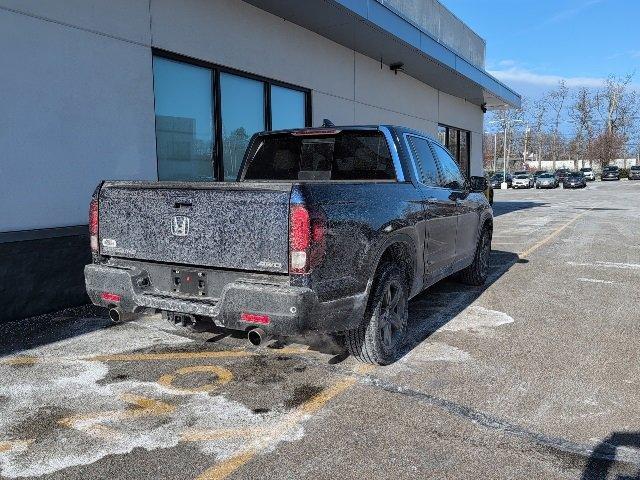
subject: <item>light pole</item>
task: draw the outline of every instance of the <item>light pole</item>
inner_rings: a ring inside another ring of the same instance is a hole
[[[494,132],[494,153],[493,168],[493,172],[495,175],[497,160],[497,132]]]
[[[530,128],[528,125],[525,131],[524,145],[523,158],[523,168],[526,167],[528,171],[528,167],[526,166],[527,154],[527,145]]]
[[[503,154],[503,181],[501,185],[501,189],[507,189],[508,187],[506,180],[507,158],[507,133],[509,129],[510,125],[517,123],[524,123],[524,120],[514,119],[510,119],[506,118],[504,122],[497,120],[489,122],[487,123],[504,123],[504,131]]]

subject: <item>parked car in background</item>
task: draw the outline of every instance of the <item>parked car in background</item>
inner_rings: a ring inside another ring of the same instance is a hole
[[[558,183],[562,183],[569,172],[569,170],[565,168],[560,168],[555,171],[555,176],[558,181]]]
[[[580,169],[580,172],[582,172],[585,178],[585,180],[589,181],[593,181],[596,179],[595,174],[595,173],[591,167],[584,167]]]
[[[546,170],[537,170],[537,171],[533,173],[533,175],[534,183],[535,183],[540,175],[548,173],[548,171]]]
[[[162,312],[170,321],[189,325],[204,320],[231,331],[247,332],[249,342],[257,346],[269,338],[321,333],[335,336],[358,360],[375,364],[390,364],[400,356],[408,330],[408,300],[433,284],[458,272],[461,282],[481,286],[488,276],[493,224],[492,211],[484,194],[487,179],[480,177],[465,178],[447,149],[421,132],[394,126],[362,127],[357,126],[265,132],[252,136],[236,183],[122,181],[101,182],[91,200],[89,231],[93,262],[85,267],[86,288],[93,303],[108,308],[112,321],[132,319],[141,314]]]
[[[536,180],[536,189],[543,188],[558,188],[558,181],[556,177],[551,173],[546,172],[539,175]]]
[[[577,172],[570,172],[564,177],[563,184],[563,188],[571,188],[569,189],[578,188],[586,188],[586,181],[585,176],[581,172]]]
[[[531,180],[530,176],[526,174],[522,174],[518,175],[516,174],[513,178],[512,183],[512,187],[515,189],[524,188],[529,189],[527,188],[531,188]]]
[[[601,180],[604,181],[614,180],[615,181],[620,180],[620,172],[618,167],[614,165],[610,165],[604,167],[601,174]]]
[[[640,180],[640,166],[631,166],[629,170],[628,177],[629,180]]]
[[[496,189],[500,189],[502,184],[505,179],[505,175],[501,172],[496,172],[491,179],[491,184],[492,188]],[[507,173],[506,178],[507,188],[511,188],[513,179],[511,175]]]
[[[513,176],[514,178],[519,175],[527,175],[530,180],[530,187],[534,187],[535,183],[534,176],[527,171],[517,171],[513,173]]]

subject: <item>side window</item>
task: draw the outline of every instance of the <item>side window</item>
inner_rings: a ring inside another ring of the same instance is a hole
[[[427,140],[422,138],[411,135],[407,135],[407,140],[418,171],[419,181],[423,184],[429,186],[439,186],[440,182],[440,179],[436,163]]]
[[[465,188],[465,179],[458,166],[450,155],[447,150],[446,150],[438,144],[432,143],[433,148],[442,170],[442,177],[441,186],[451,189],[457,190],[461,190]]]

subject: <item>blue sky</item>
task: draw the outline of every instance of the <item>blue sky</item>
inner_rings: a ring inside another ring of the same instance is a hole
[[[635,72],[634,85],[640,85],[640,0],[441,0],[445,6],[487,41],[486,70],[523,95],[534,98],[556,85],[560,78],[564,78],[570,87],[588,86],[597,87],[605,76],[612,74],[620,76]]]

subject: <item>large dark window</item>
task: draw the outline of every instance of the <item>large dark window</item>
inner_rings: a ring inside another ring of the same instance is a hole
[[[232,181],[236,179],[250,136],[259,131],[310,126],[310,95],[309,90],[165,52],[154,50],[153,66],[156,119],[156,136],[159,180],[179,180],[202,181],[221,180]]]
[[[438,139],[442,144],[446,146],[449,151],[463,173],[468,177],[470,173],[470,150],[471,136],[469,131],[463,130],[458,128],[442,125],[438,125]]]
[[[220,77],[223,156],[224,174],[224,180],[229,181],[235,180],[250,138],[256,132],[265,130],[264,88],[263,83],[252,79],[226,73],[222,73]]]
[[[307,94],[304,92],[274,85],[271,85],[272,122],[271,130],[302,128],[306,126],[305,117]]]
[[[154,58],[154,86],[156,98],[155,106],[156,114],[156,133],[159,180],[181,180],[202,181],[213,180],[212,154],[213,150],[212,72],[207,69],[162,58]]]

